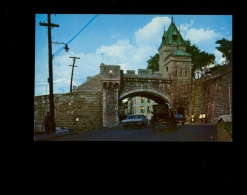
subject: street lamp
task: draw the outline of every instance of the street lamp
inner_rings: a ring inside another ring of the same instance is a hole
[[[66,46],[64,48],[67,53],[69,49],[69,48],[67,44],[63,42],[59,43],[58,41],[56,42],[51,42],[54,44],[64,44]]]
[[[67,44],[66,43],[65,50],[67,52],[68,52],[69,48]]]
[[[55,132],[56,127],[54,117],[54,103],[53,86],[53,75],[52,60],[54,56],[53,57],[52,50],[51,31],[52,27],[59,27],[59,25],[51,23],[51,14],[48,14],[48,23],[41,23],[40,21],[40,26],[47,26],[48,28],[48,42],[49,62],[49,76],[48,80],[49,84],[49,88],[50,96],[49,94],[50,108],[50,113],[52,125],[52,127],[51,131],[54,132]],[[68,45],[64,43],[61,43],[55,42],[53,43],[60,44],[65,44],[65,48],[64,48],[66,52],[69,50]]]

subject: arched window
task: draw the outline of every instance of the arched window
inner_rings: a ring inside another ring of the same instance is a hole
[[[177,70],[174,71],[174,76],[177,76]]]
[[[179,73],[179,77],[182,77],[182,70],[180,70]]]
[[[168,72],[168,66],[166,66],[166,72]]]
[[[188,75],[188,70],[185,70],[184,73],[184,77],[187,77]]]

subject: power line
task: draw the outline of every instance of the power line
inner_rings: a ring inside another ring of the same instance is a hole
[[[72,42],[75,38],[77,36],[92,22],[99,14],[96,14],[82,29],[69,41],[66,43],[67,45]],[[64,48],[65,47],[61,47],[60,49],[53,54],[53,58],[59,54]]]

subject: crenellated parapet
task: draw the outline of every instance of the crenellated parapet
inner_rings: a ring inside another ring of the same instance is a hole
[[[151,69],[138,69],[138,72],[139,73],[135,74],[135,70],[128,70],[127,69],[126,74],[123,74],[123,78],[140,78],[155,79],[161,79],[163,78],[164,80],[164,76],[162,72],[155,71],[153,75]]]

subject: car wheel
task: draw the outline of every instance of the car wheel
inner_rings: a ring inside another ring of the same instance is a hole
[[[127,126],[125,125],[123,127],[125,131],[127,128]]]

